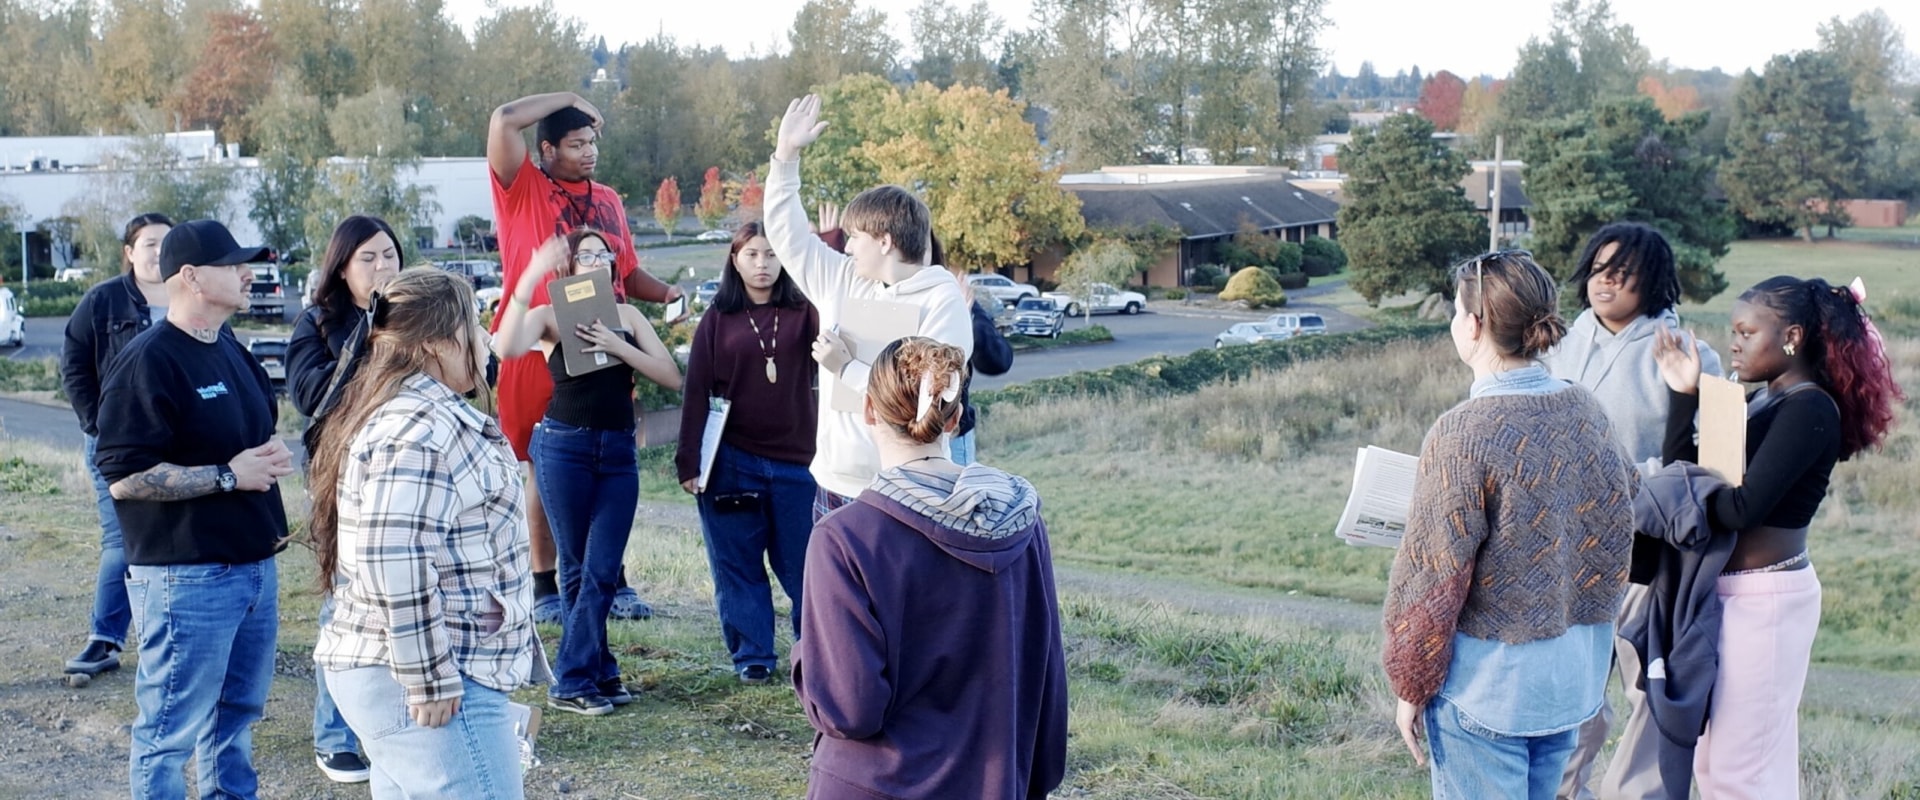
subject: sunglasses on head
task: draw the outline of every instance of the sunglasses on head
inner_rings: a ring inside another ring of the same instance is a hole
[[[1515,257],[1530,259],[1534,256],[1530,251],[1523,249],[1503,249],[1487,252],[1474,257],[1467,262],[1462,262],[1456,269],[1458,274],[1470,263],[1475,270],[1478,311],[1476,317],[1484,322],[1486,306],[1484,276],[1484,266],[1491,261],[1501,261]]]

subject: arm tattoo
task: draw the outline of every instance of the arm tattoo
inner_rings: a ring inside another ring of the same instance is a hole
[[[219,467],[210,465],[189,467],[163,463],[144,471],[124,478],[110,486],[110,492],[116,499],[166,502],[187,500],[218,493]]]

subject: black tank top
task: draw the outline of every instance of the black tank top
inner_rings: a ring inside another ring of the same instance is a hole
[[[636,427],[633,400],[636,373],[630,366],[623,364],[590,372],[576,377],[568,374],[562,349],[557,346],[548,355],[547,360],[554,388],[546,413],[547,418],[572,426],[605,430],[631,431]],[[622,333],[630,345],[636,341],[631,333]]]

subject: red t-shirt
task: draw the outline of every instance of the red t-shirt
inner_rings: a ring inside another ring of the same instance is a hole
[[[497,235],[502,259],[502,285],[510,298],[534,252],[553,236],[563,236],[582,224],[608,233],[607,246],[615,253],[614,280],[616,294],[623,293],[625,278],[639,268],[621,198],[612,188],[602,183],[558,181],[535,166],[529,153],[509,188],[489,169]],[[552,393],[551,375],[538,351],[502,363],[498,387],[498,408],[502,428],[520,461],[529,460],[527,449],[533,428],[544,414]],[[539,306],[550,302],[544,283],[536,288],[530,305]],[[497,314],[493,322],[496,333],[501,318]]]

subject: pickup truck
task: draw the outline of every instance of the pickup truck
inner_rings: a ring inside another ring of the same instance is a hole
[[[1122,290],[1105,283],[1092,284],[1091,291],[1088,295],[1077,296],[1064,292],[1050,292],[1043,294],[1043,298],[1051,300],[1064,309],[1065,314],[1069,317],[1079,315],[1090,308],[1091,313],[1123,313],[1131,315],[1142,313],[1146,304],[1146,296],[1140,293]]]
[[[278,266],[273,264],[261,263],[248,265],[253,275],[250,290],[251,305],[246,313],[251,317],[278,321],[285,318],[287,295]]]

